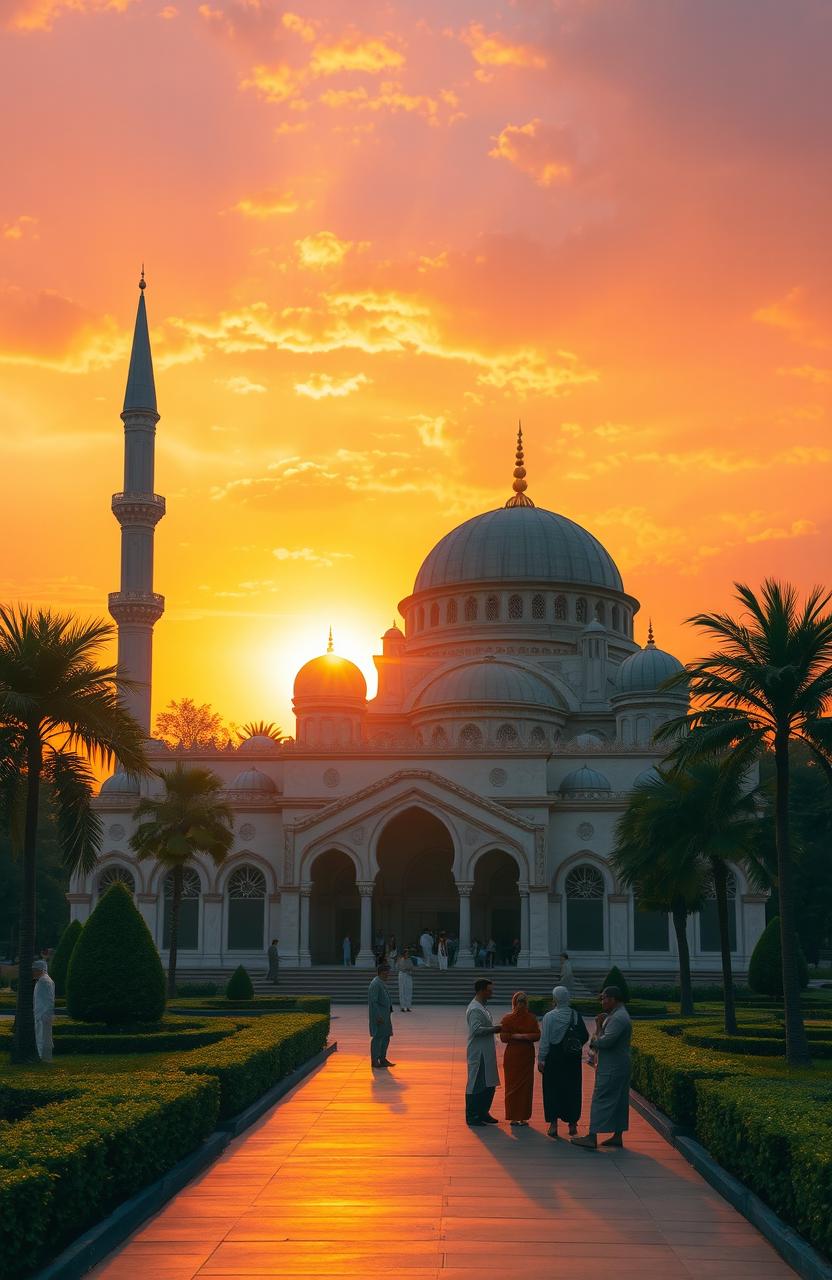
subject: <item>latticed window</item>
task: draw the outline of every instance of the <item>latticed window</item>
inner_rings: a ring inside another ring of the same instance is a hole
[[[524,611],[523,598],[517,594],[512,594],[509,599],[508,606],[508,614],[510,619],[515,620],[522,619]]]
[[[478,747],[482,745],[482,733],[479,727],[473,724],[467,724],[462,729],[460,733],[460,742],[463,747],[470,748]]]
[[[704,904],[699,914],[700,930],[700,950],[704,952],[720,952],[721,946],[716,889],[713,876],[708,876],[703,887]],[[737,920],[736,901],[738,893],[737,879],[733,872],[728,870],[726,888],[728,903],[728,925],[730,948],[734,952],[737,947]]]
[[[555,600],[554,610],[554,614],[556,621],[566,621],[568,616],[567,602],[566,597],[562,595],[558,595]]]
[[[192,868],[185,868],[183,872],[182,898],[180,905],[177,944],[179,950],[197,950],[199,938],[199,911],[201,891],[201,883],[198,873]],[[165,878],[163,890],[164,901],[163,920],[163,948],[169,948],[170,942],[173,890],[173,872],[169,872]]]
[[[228,950],[262,950],[264,943],[266,884],[264,875],[258,868],[246,865],[236,869],[228,881]]]
[[[440,725],[434,728],[431,737],[432,745],[437,748],[441,748],[447,746],[447,735],[445,731]]]
[[[487,597],[486,604],[486,620],[493,621],[498,619],[500,611],[499,600],[497,596],[493,595]]]
[[[565,886],[567,904],[567,943],[569,951],[604,951],[604,881],[599,869],[587,864],[583,864],[574,868],[568,873]]]
[[[532,618],[535,620],[545,620],[545,599],[543,595],[539,593],[533,596],[531,607]]]
[[[620,610],[618,605],[612,605],[612,617],[611,626],[614,631],[620,631]]]
[[[454,624],[457,622],[458,614],[458,608],[456,600],[452,600],[448,601],[446,609],[446,622],[449,624]]]
[[[509,724],[503,724],[498,729],[496,735],[496,741],[499,746],[511,746],[516,745],[519,740],[517,731],[513,725]]]
[[[476,597],[470,596],[466,599],[464,609],[465,621],[469,622],[476,621],[478,617],[478,603]]]
[[[633,899],[634,921],[634,950],[639,951],[646,951],[667,952],[669,948],[669,918],[668,913],[641,908],[635,895]]]
[[[587,601],[583,598],[579,598],[576,603],[576,621],[579,623],[586,623],[588,619],[588,610]]]
[[[539,726],[537,726],[532,729],[530,736],[530,745],[537,747],[541,747],[546,745],[546,736],[545,731]]]
[[[595,606],[595,612],[596,620],[603,625],[606,625],[606,611],[604,603],[599,601]]]
[[[439,625],[440,616],[438,603],[434,602],[431,607],[430,612],[430,623],[431,627],[435,627]]]
[[[120,883],[125,885],[131,894],[135,894],[135,880],[133,874],[126,868],[119,866],[111,866],[102,871],[98,880],[98,892],[101,897],[114,883]]]

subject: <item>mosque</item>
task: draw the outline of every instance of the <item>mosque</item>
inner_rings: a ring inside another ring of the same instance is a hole
[[[424,927],[445,930],[459,940],[458,965],[472,964],[471,939],[495,939],[499,958],[519,939],[519,967],[548,969],[568,949],[577,971],[598,972],[615,963],[629,974],[674,974],[675,940],[667,915],[642,910],[609,869],[615,827],[634,785],[660,762],[663,752],[653,739],[658,726],[686,710],[686,692],[661,687],[683,664],[658,646],[650,626],[644,648],[633,637],[639,602],[627,592],[611,555],[587,529],[533,501],[529,494],[520,434],[509,500],[452,528],[429,552],[399,609],[405,625],[386,630],[377,656],[378,692],[370,699],[361,669],[330,648],[301,667],[294,681],[295,738],[279,743],[264,735],[218,749],[172,750],[150,738],[152,767],[160,771],[180,760],[209,767],[221,777],[234,815],[235,848],[221,870],[200,859],[186,873],[179,934],[180,965],[193,969],[263,968],[264,949],[277,936],[283,969],[340,963],[343,936],[353,937],[359,967],[373,964],[373,939],[379,932],[414,945]],[[121,584],[108,606],[118,628],[120,669],[132,679],[125,699],[149,735],[153,634],[165,601],[153,588],[153,543],[166,501],[153,490],[157,405],[142,279],[124,406],[125,486],[111,501],[121,532]],[[160,786],[157,776],[139,781],[118,771],[103,783],[96,805],[104,826],[103,853],[94,872],[74,878],[69,895],[72,917],[83,921],[114,879],[127,883],[165,959],[169,935],[171,883],[156,864],[136,862],[128,846],[138,794]],[[729,879],[735,969],[742,973],[765,923],[765,902],[736,867]],[[692,967],[701,976],[720,967],[716,904],[713,896],[689,923]]]

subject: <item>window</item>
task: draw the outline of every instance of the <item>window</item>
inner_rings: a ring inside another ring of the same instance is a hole
[[[577,951],[604,951],[604,884],[602,875],[594,866],[583,864],[572,869],[568,874],[566,880],[567,930],[567,949]]]
[[[228,882],[228,932],[227,945],[229,950],[244,950],[259,951],[263,950],[266,891],[266,881],[261,871],[255,867],[242,866],[233,873]]]
[[[603,602],[600,601],[595,604],[595,612],[596,620],[601,624],[605,626],[606,624],[606,610]]]
[[[496,736],[496,741],[499,746],[516,746],[519,740],[517,730],[511,724],[503,724],[498,728]]]
[[[611,626],[614,631],[620,631],[621,628],[620,623],[620,610],[618,605],[612,605],[612,613]]]
[[[464,613],[466,622],[476,621],[478,618],[478,603],[476,597],[470,596],[465,601]]]
[[[588,618],[587,601],[583,598],[579,598],[576,603],[576,621],[579,623],[586,623]]]
[[[449,625],[457,623],[458,609],[456,600],[452,600],[448,601],[446,611],[446,621]]]
[[[634,895],[633,901],[634,919],[634,950],[639,951],[646,951],[667,952],[669,948],[669,917],[665,912],[642,909]]]
[[[700,934],[700,951],[705,952],[721,952],[721,946],[715,884],[712,876],[707,879],[704,891],[705,902],[699,914]],[[732,952],[737,949],[737,929],[736,912],[737,882],[735,874],[729,871],[727,878],[728,918],[730,947]]]
[[[467,749],[473,749],[482,746],[482,733],[479,727],[473,724],[466,724],[460,732],[460,742],[463,747]]]
[[[515,620],[522,619],[524,611],[523,599],[520,595],[514,594],[510,596],[508,604],[508,615],[510,619]]]
[[[532,616],[534,620],[545,620],[545,599],[543,595],[538,593],[533,596],[531,608]]]
[[[439,624],[440,616],[438,603],[434,602],[431,606],[430,613],[430,623],[431,627],[437,627]]]
[[[197,950],[199,935],[199,903],[201,892],[201,886],[198,873],[191,868],[185,868],[183,874],[183,886],[180,906],[177,943],[179,950]],[[164,881],[163,939],[162,943],[163,949],[169,948],[170,944],[172,899],[173,895],[173,873],[169,872]]]
[[[498,620],[500,612],[499,599],[494,595],[489,595],[486,601],[486,620],[491,621]]]
[[[443,748],[447,746],[447,735],[445,731],[440,725],[434,728],[431,737],[431,742],[433,747],[438,748]]]
[[[125,885],[131,894],[135,895],[135,880],[133,874],[127,869],[121,866],[115,865],[107,868],[101,872],[98,881],[98,891],[100,897],[115,883],[121,883]]]
[[[546,746],[546,736],[545,731],[539,726],[537,726],[532,729],[530,736],[530,744],[535,747],[542,747]]]
[[[555,621],[566,621],[568,616],[567,602],[566,597],[562,595],[558,595],[555,600],[554,611]]]

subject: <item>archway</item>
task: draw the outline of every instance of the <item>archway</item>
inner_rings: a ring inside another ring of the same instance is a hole
[[[458,938],[459,918],[459,899],[452,871],[454,852],[451,836],[442,822],[427,811],[414,806],[393,818],[381,834],[377,851],[378,871],[373,894],[373,937],[380,933],[386,938],[393,934],[399,944],[417,947],[420,934],[426,928]]]
[[[519,869],[514,858],[503,850],[489,850],[476,862],[471,900],[471,938],[486,942],[493,938],[496,945],[496,963],[509,963],[516,944],[521,939],[521,905],[518,885]]]
[[[312,887],[310,901],[310,947],[312,964],[328,964],[343,963],[342,941],[348,934],[353,940],[353,953],[357,955],[360,939],[360,899],[357,887],[354,863],[342,850],[331,849],[321,854],[315,859],[311,869]]]

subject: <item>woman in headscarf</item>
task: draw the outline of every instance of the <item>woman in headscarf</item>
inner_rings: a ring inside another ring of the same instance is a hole
[[[506,1119],[513,1125],[527,1126],[532,1113],[534,1074],[534,1043],[540,1039],[541,1031],[537,1020],[529,1010],[526,993],[517,991],[512,998],[512,1012],[502,1018],[500,1038],[506,1045],[503,1063]]]
[[[544,1016],[541,1027],[538,1061],[538,1069],[542,1074],[544,1113],[548,1126],[548,1136],[558,1138],[558,1119],[568,1123],[570,1136],[577,1133],[577,1123],[581,1113],[582,1095],[582,1048],[589,1038],[583,1018],[571,1006],[570,993],[565,986],[558,985],[553,990],[554,1007]]]

